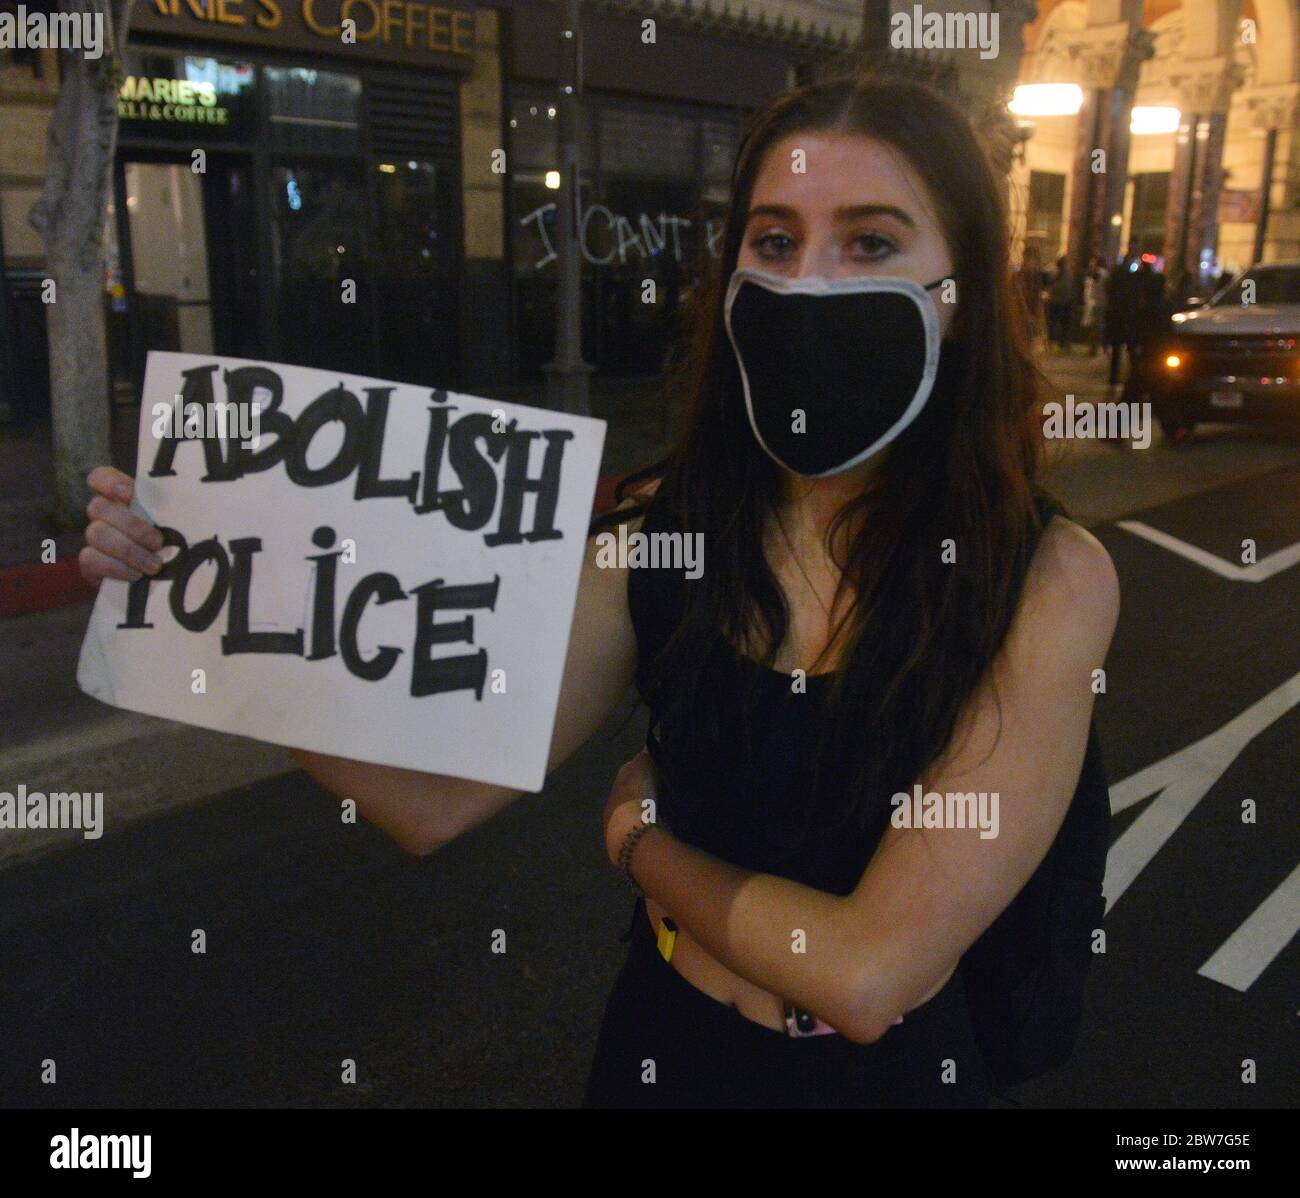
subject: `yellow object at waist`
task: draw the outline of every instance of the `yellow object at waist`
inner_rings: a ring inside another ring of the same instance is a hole
[[[658,949],[666,962],[671,962],[677,931],[676,926],[671,919],[664,917],[659,920],[656,932],[656,941]]]

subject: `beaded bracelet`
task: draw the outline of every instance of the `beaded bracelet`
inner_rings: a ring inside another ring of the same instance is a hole
[[[653,822],[641,822],[629,830],[620,849],[618,866],[628,881],[631,887],[638,897],[644,897],[644,893],[637,883],[630,870],[630,860],[636,845],[642,837],[652,828],[656,826]]]

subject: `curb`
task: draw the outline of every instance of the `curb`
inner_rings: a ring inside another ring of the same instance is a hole
[[[77,558],[72,558],[48,564],[37,563],[0,568],[0,618],[6,618],[59,608],[94,598],[95,591],[81,576]]]
[[[88,601],[94,598],[97,591],[81,578],[78,560],[74,557],[49,564],[33,563],[0,568],[0,619],[9,618],[51,610]],[[614,506],[615,488],[624,475],[606,475],[599,479],[594,498],[592,512],[596,515]]]

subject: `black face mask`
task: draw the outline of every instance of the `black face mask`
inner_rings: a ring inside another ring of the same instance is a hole
[[[724,320],[738,360],[750,424],[761,447],[781,466],[803,476],[823,477],[840,473],[870,458],[902,432],[919,414],[939,382],[951,386],[954,342],[942,354],[938,314],[927,293],[946,279],[924,285],[900,277],[867,277],[831,280],[819,278],[790,279],[743,267],[733,273],[725,299]]]

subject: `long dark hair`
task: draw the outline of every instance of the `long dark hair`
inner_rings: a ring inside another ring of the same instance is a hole
[[[878,72],[810,84],[783,94],[751,119],[739,147],[721,257],[702,287],[690,354],[677,381],[687,404],[678,439],[665,458],[622,481],[619,501],[646,479],[661,479],[656,497],[677,530],[704,535],[706,566],[702,577],[687,584],[683,618],[655,661],[647,663],[643,694],[660,713],[658,739],[726,735],[735,730],[739,712],[702,678],[726,646],[765,646],[761,663],[770,669],[789,626],[784,598],[763,552],[765,521],[781,493],[780,470],[749,433],[738,371],[723,325],[722,298],[740,251],[756,176],[771,145],[790,134],[815,131],[861,134],[900,150],[927,185],[955,263],[959,300],[951,334],[960,344],[963,382],[930,404],[885,453],[865,490],[838,513],[829,532],[832,547],[849,528],[847,559],[836,563],[857,592],[843,630],[844,658],[829,687],[811,807],[821,828],[868,827],[895,790],[908,788],[936,761],[954,734],[962,708],[1006,638],[1039,524],[1034,501],[1042,440],[1035,417],[1046,384],[1028,352],[1027,311],[1009,270],[1007,203],[984,148],[965,114],[926,83]],[[635,517],[649,505],[643,503],[595,519],[592,533]],[[943,542],[952,539],[956,564],[944,561]]]

